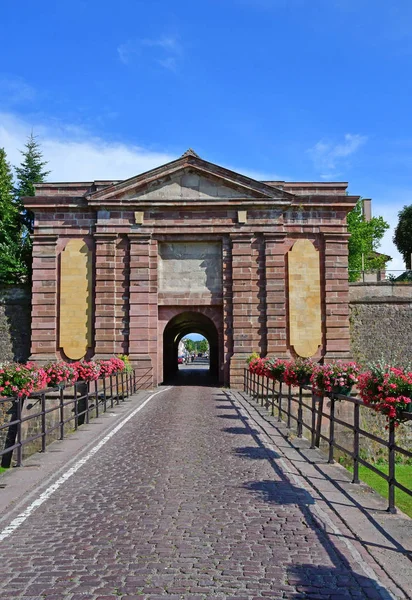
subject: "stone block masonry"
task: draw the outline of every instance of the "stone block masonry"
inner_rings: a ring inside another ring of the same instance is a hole
[[[23,363],[30,356],[30,334],[31,322],[30,313],[31,309],[30,290],[29,286],[19,285],[2,285],[0,288],[0,363],[15,360]]]
[[[268,356],[307,356],[327,360],[350,357],[347,264],[347,239],[346,216],[359,198],[346,195],[347,183],[306,183],[260,182],[201,159],[191,151],[179,159],[125,181],[92,181],[88,183],[45,183],[36,185],[36,196],[24,199],[26,206],[35,213],[33,270],[32,359],[39,361],[73,358],[67,348],[82,346],[85,358],[101,358],[117,354],[129,354],[134,365],[151,386],[158,384],[177,367],[177,345],[183,335],[192,331],[204,334],[211,344],[211,367],[221,384],[241,387],[246,356],[255,351]],[[90,256],[91,274],[66,262],[62,257],[67,247],[86,248]],[[77,276],[85,280],[78,283],[73,320],[67,305],[66,292]],[[312,252],[300,251],[298,266],[293,273],[289,258],[294,247],[310,248]],[[307,316],[298,315],[300,305],[307,308]]]
[[[350,284],[350,324],[351,346],[354,358],[364,365],[370,362],[387,362],[394,365],[405,366],[410,365],[412,360],[412,283],[401,283],[379,282],[377,283],[360,283]]]

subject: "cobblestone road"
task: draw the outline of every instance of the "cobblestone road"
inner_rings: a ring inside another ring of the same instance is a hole
[[[276,453],[264,448],[258,431],[253,429],[231,401],[228,393],[216,388],[198,387],[175,387],[154,398],[7,539],[0,543],[0,599],[96,600],[139,599],[186,599],[224,598],[234,600],[251,600],[255,598],[316,598],[340,600],[351,598],[390,598],[386,591],[365,575],[344,544],[336,537],[328,537],[311,514],[312,498],[308,492],[291,484],[278,465]]]

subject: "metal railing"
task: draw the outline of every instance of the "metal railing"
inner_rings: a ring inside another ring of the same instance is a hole
[[[101,377],[97,381],[85,382],[80,381],[65,387],[46,388],[35,392],[23,398],[0,397],[0,408],[4,414],[10,415],[8,422],[0,424],[0,437],[5,437],[1,433],[6,432],[4,447],[0,452],[1,466],[6,468],[10,466],[14,451],[16,461],[15,466],[22,466],[23,456],[23,448],[40,440],[40,451],[45,452],[47,444],[56,439],[62,440],[71,430],[76,430],[84,423],[89,423],[91,416],[98,417],[101,412],[105,413],[108,409],[118,405],[131,395],[141,389],[145,389],[151,381],[152,371],[150,367],[145,373],[137,375],[136,369],[130,372],[119,372]],[[34,426],[35,432],[30,432],[30,424]],[[32,412],[37,407],[36,411]]]
[[[388,512],[395,513],[395,491],[397,488],[412,498],[412,488],[407,488],[396,479],[396,453],[401,454],[408,459],[412,459],[412,452],[396,444],[396,428],[393,419],[389,420],[387,430],[387,439],[374,435],[361,427],[360,418],[360,408],[363,407],[368,410],[374,410],[356,397],[332,393],[324,396],[319,396],[313,393],[311,387],[303,385],[299,386],[297,394],[292,390],[297,389],[269,378],[252,373],[245,369],[244,374],[244,391],[255,400],[271,412],[272,417],[277,415],[279,422],[285,420],[287,427],[292,428],[292,422],[296,423],[297,436],[301,438],[305,429],[309,433],[310,448],[319,448],[322,439],[326,443],[329,463],[335,462],[335,450],[339,450],[352,460],[353,472],[352,483],[360,483],[358,466],[362,465],[384,479],[388,485]],[[378,444],[387,449],[388,474],[384,473],[374,465],[360,456],[361,436]],[[336,416],[336,403],[343,400],[353,405],[353,423],[349,423]],[[345,448],[336,438],[336,425],[341,426],[352,435],[351,445],[352,449]],[[412,413],[402,413],[403,419],[412,423]],[[325,412],[325,396],[330,402],[329,412]],[[328,420],[327,434],[323,433],[324,418]]]

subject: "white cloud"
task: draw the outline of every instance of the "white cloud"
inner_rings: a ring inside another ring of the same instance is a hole
[[[335,177],[339,174],[337,170],[342,163],[349,157],[357,151],[360,147],[366,143],[368,137],[358,134],[348,134],[344,135],[344,141],[341,143],[332,143],[327,141],[321,140],[308,150],[308,152],[312,159],[316,168],[323,173],[321,177],[325,179]]]
[[[120,44],[117,48],[117,52],[122,63],[127,65],[130,61],[133,56],[139,54],[139,47],[135,44],[130,41]]]
[[[39,138],[45,160],[49,161],[47,168],[51,170],[49,181],[90,181],[96,179],[125,179],[159,166],[178,157],[167,152],[160,152],[134,145],[106,141],[77,126],[53,122],[47,123],[40,121],[28,121],[11,113],[0,113],[0,146],[5,148],[9,162],[13,165],[18,165],[22,161],[20,152],[32,130]],[[393,233],[398,221],[398,213],[405,204],[411,204],[412,190],[386,189],[379,196],[376,192],[373,203],[373,214],[382,216],[391,226],[389,231],[385,234],[379,251],[392,257],[393,261],[389,265],[389,271],[402,271],[404,267],[403,260],[392,241]],[[228,168],[258,180],[287,180],[290,178],[274,173],[266,173],[229,166]]]
[[[126,65],[129,65],[135,62],[141,57],[147,58],[149,54],[149,59],[166,69],[176,73],[178,66],[178,60],[183,56],[183,48],[178,38],[174,36],[164,36],[156,39],[139,39],[129,40],[121,44],[117,48],[117,52],[122,63]]]
[[[156,62],[164,68],[173,72],[177,72],[177,62],[175,57],[169,56],[168,58],[162,59],[157,60]]]
[[[50,162],[47,167],[51,172],[49,176],[49,181],[90,181],[96,179],[125,179],[178,158],[166,152],[159,152],[138,146],[112,142],[108,142],[98,137],[94,137],[87,131],[75,126],[37,122],[29,122],[9,113],[0,113],[0,146],[5,148],[9,162],[13,165],[19,165],[21,161],[21,156],[20,152],[32,130],[34,134],[38,136],[44,158]]]
[[[48,123],[41,121],[29,121],[10,113],[0,113],[0,146],[5,148],[9,162],[13,165],[18,165],[22,161],[20,152],[32,130],[39,139],[45,160],[50,161],[47,167],[51,172],[48,179],[52,181],[90,181],[96,179],[125,179],[170,161],[175,160],[178,156],[129,144],[108,142],[91,134],[87,130],[76,125],[52,122]],[[260,181],[282,181],[286,178],[272,172],[263,172],[231,165],[225,166],[231,170]],[[203,157],[207,160],[211,157]]]
[[[34,88],[26,82],[23,78],[15,76],[0,75],[0,96],[2,104],[6,106],[11,106],[32,101],[36,97],[36,92]]]
[[[177,54],[181,54],[182,50],[181,46],[177,38],[172,36],[165,36],[158,39],[144,39],[140,41],[143,46],[154,47],[159,47],[167,51]]]

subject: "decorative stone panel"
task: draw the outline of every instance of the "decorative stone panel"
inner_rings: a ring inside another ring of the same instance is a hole
[[[297,355],[305,358],[314,356],[322,342],[321,317],[320,272],[319,254],[309,239],[298,239],[288,254],[289,288],[289,327],[290,343]]]
[[[60,345],[67,358],[75,360],[83,358],[91,344],[91,319],[92,315],[91,306],[91,291],[92,283],[91,254],[85,242],[80,239],[71,239],[61,254],[60,273]]]
[[[132,193],[131,197],[136,197],[147,200],[168,199],[183,199],[192,198],[201,200],[211,198],[237,198],[241,196],[245,197],[245,190],[239,187],[224,185],[216,179],[209,177],[202,176],[195,172],[190,170],[185,170],[175,174],[164,177],[155,181],[142,192]]]
[[[158,266],[159,282],[159,292],[177,292],[204,293],[209,292],[222,294],[222,252],[220,242],[172,242],[159,244],[159,262]]]

